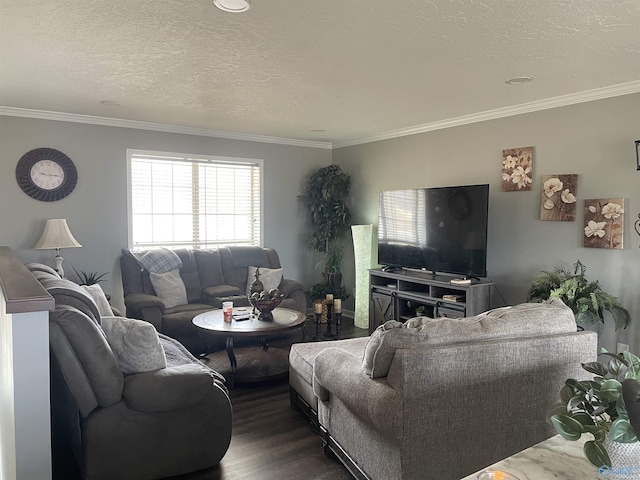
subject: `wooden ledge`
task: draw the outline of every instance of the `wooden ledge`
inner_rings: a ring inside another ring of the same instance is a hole
[[[5,246],[0,246],[0,284],[4,293],[6,304],[6,313],[20,313],[40,311],[49,311],[55,309],[55,301],[42,285],[35,278],[20,259],[15,256],[9,247]]]

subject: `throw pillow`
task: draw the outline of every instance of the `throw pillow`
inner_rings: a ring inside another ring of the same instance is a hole
[[[273,269],[262,267],[248,266],[248,272],[246,294],[249,295],[251,285],[255,280],[256,269],[259,268],[260,275],[259,280],[263,283],[265,293],[270,291],[270,290],[278,288],[283,278],[283,268]]]
[[[164,304],[166,308],[171,308],[180,305],[184,305],[188,303],[187,298],[186,289],[183,281],[179,274],[179,270],[176,269],[168,272],[159,274],[155,273],[150,273],[150,279],[156,294]]]
[[[394,320],[390,320],[379,326],[372,334],[365,348],[363,359],[363,371],[372,378],[383,377],[387,375],[397,348],[406,348],[414,345],[419,341],[416,337],[415,332],[409,329],[403,324]]]
[[[101,317],[106,316],[113,316],[114,314],[104,292],[99,284],[94,284],[92,285],[82,285],[82,288],[89,294],[96,304]]]
[[[145,321],[111,316],[102,318],[102,327],[105,333],[107,340],[117,359],[122,373],[128,375],[166,368],[167,364],[164,350],[159,339],[158,334],[153,325]]]

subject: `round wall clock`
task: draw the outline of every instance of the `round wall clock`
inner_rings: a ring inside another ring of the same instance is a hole
[[[16,167],[16,180],[21,189],[28,195],[37,200],[49,202],[59,200],[69,195],[74,189],[77,183],[77,170],[72,160],[62,152],[51,148],[38,148],[28,152],[22,156]]]

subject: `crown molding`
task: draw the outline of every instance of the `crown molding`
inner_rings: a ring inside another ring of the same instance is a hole
[[[350,140],[333,144],[333,149],[338,148],[368,143],[438,130],[517,115],[593,101],[640,92],[640,81],[626,83],[547,99],[478,113],[415,126]]]
[[[255,142],[325,149],[334,149],[417,134],[528,113],[636,93],[640,93],[640,81],[626,83],[517,105],[405,128],[334,143],[284,138],[215,130],[210,129],[163,124],[77,114],[28,109],[0,105],[0,115],[58,121],[154,131]]]
[[[58,112],[4,106],[0,106],[0,115],[48,120],[95,125],[153,131],[228,139],[255,142],[325,149],[331,149],[333,145],[329,142],[325,142],[302,140],[249,134],[175,125],[163,124],[96,116]]]

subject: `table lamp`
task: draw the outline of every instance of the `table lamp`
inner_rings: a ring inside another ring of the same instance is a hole
[[[39,241],[34,247],[34,249],[56,249],[56,254],[55,261],[56,265],[55,269],[61,277],[64,277],[64,271],[62,266],[63,258],[60,254],[60,248],[68,248],[81,247],[82,245],[74,238],[69,229],[66,219],[48,219],[46,223],[44,231]]]

